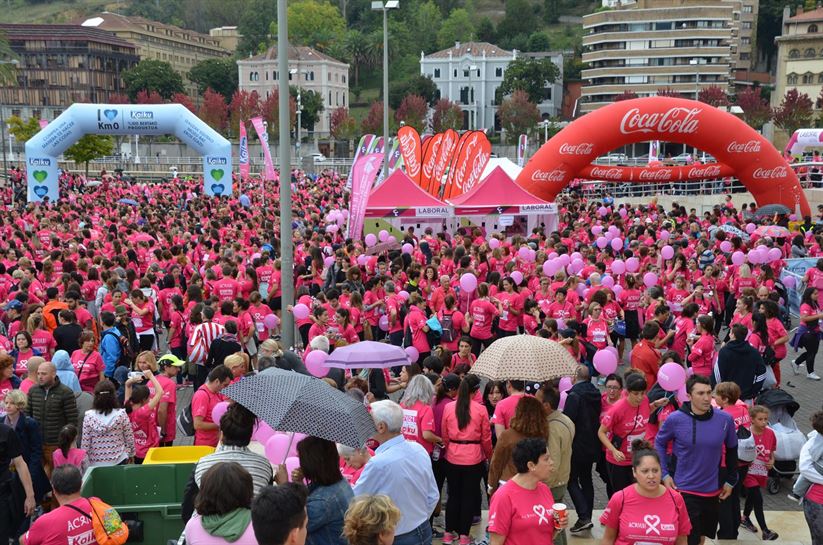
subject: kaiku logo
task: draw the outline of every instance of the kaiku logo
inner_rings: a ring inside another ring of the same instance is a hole
[[[209,165],[226,165],[228,160],[224,157],[208,157],[205,162]]]
[[[730,142],[727,148],[727,152],[732,153],[759,153],[761,150],[761,143],[758,139],[753,139],[746,142],[740,142],[734,141]]]
[[[666,181],[671,180],[672,176],[672,170],[663,168],[664,169],[658,169],[642,170],[638,175],[639,180],[652,181]]]
[[[51,159],[47,158],[29,158],[28,163],[30,166],[41,167],[51,167]]]
[[[663,113],[641,113],[640,108],[633,108],[626,113],[620,123],[620,132],[626,135],[638,133],[683,134],[693,134],[698,130],[699,126],[698,114],[703,110],[699,108],[674,107]]]
[[[249,161],[248,146],[247,137],[241,137],[239,145],[239,159],[240,163],[248,163]]]
[[[611,180],[618,180],[622,179],[622,169],[618,168],[611,168],[593,167],[591,170],[591,177],[600,179]]]
[[[720,176],[721,169],[719,165],[710,165],[703,167],[692,167],[688,172],[688,178],[711,178]]]
[[[559,149],[559,153],[565,155],[588,155],[592,153],[594,148],[594,143],[582,143],[574,145],[566,143],[563,143]]]
[[[785,177],[787,174],[787,168],[784,166],[778,166],[771,169],[757,168],[753,173],[753,179],[777,179]]]
[[[154,112],[148,111],[130,111],[130,118],[134,120],[150,120],[154,118]]]
[[[532,181],[549,182],[560,182],[564,181],[567,174],[566,170],[562,168],[555,168],[554,170],[548,171],[544,171],[539,169],[534,172],[531,177]]]

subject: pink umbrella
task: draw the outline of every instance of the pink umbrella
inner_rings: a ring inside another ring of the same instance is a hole
[[[325,366],[330,367],[347,369],[374,368],[385,368],[410,364],[410,358],[403,348],[385,343],[370,341],[363,341],[357,343],[338,348],[326,359]]]

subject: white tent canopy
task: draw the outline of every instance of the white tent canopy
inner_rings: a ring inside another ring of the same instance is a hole
[[[502,158],[494,157],[489,159],[481,175],[480,180],[483,180],[488,177],[495,168],[499,166],[512,180],[516,180],[522,170],[523,169],[506,157]]]

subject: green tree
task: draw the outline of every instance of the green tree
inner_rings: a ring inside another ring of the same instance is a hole
[[[288,10],[289,32],[289,39],[292,43],[310,46],[324,51],[346,31],[345,22],[338,8],[328,2],[316,0],[299,0],[289,3]],[[274,37],[277,33],[276,23],[272,23],[270,32]]]
[[[136,100],[138,94],[141,90],[156,91],[164,99],[168,100],[176,92],[184,92],[182,77],[172,67],[168,62],[150,59],[144,59],[133,68],[125,72],[123,77],[127,92],[131,100]]]
[[[534,8],[529,0],[506,0],[505,7],[505,15],[498,25],[497,30],[498,37],[507,36],[511,37],[521,34],[528,36],[537,30],[539,23],[539,18],[535,16]]]
[[[421,50],[427,55],[436,51],[438,46],[437,36],[440,30],[443,18],[441,14],[440,9],[433,1],[429,0],[421,4],[416,9],[408,14],[408,25],[412,32],[414,39],[409,46],[414,47],[417,56]]]
[[[453,46],[456,41],[469,41],[472,37],[474,33],[474,26],[468,12],[464,8],[459,8],[452,11],[443,23],[437,35],[437,40],[439,48],[445,48]]]
[[[409,95],[417,95],[423,97],[429,106],[433,106],[438,97],[438,90],[436,85],[429,76],[418,74],[408,80],[390,83],[389,94],[389,104],[391,108],[398,108],[405,97]]]
[[[302,89],[300,91],[301,115],[300,124],[302,128],[310,131],[314,129],[314,125],[320,120],[320,114],[324,109],[324,101],[321,93],[310,90]],[[290,86],[290,95],[296,100],[298,93],[298,88],[294,86]]]
[[[497,90],[497,99],[500,103],[503,97],[512,93],[518,89],[526,92],[530,101],[536,104],[541,102],[546,97],[546,87],[555,82],[559,74],[559,69],[549,58],[535,59],[521,57],[511,62],[506,70],[503,82]]]
[[[551,46],[549,36],[546,32],[540,31],[542,32],[536,32],[530,35],[528,39],[526,51],[533,52],[538,52],[549,51]]]
[[[82,162],[85,166],[85,174],[88,178],[89,162],[93,160],[104,156],[111,155],[114,149],[114,142],[111,136],[95,135],[87,134],[81,138],[64,152],[65,158],[78,164]]]
[[[375,58],[367,36],[359,30],[351,30],[346,33],[344,40],[344,46],[348,54],[354,69],[354,87],[359,86],[359,75],[361,69],[367,69],[371,67],[375,64]]]
[[[277,3],[270,0],[249,0],[238,22],[238,33],[242,36],[238,43],[237,53],[244,57],[250,54],[257,54],[269,42],[270,26],[271,22],[277,19]]]
[[[24,121],[23,119],[17,116],[12,116],[6,120],[9,126],[9,131],[18,143],[23,144],[40,131],[39,120],[33,117],[31,117]]]
[[[155,21],[162,21],[168,24],[183,26],[183,15],[184,9],[181,0],[163,0],[161,3],[156,0],[134,0],[126,3],[124,14],[131,16],[138,16]]]
[[[238,88],[238,71],[236,61],[231,58],[212,58],[201,61],[192,67],[188,75],[188,79],[197,84],[199,94],[203,95],[208,87],[214,91],[218,92],[225,97],[231,97]]]
[[[496,43],[496,34],[494,24],[488,16],[485,16],[479,23],[476,30],[477,38],[481,41],[492,43]]]
[[[463,113],[459,105],[444,98],[437,101],[435,105],[432,120],[432,128],[435,133],[443,132],[449,129],[459,130],[463,124]]]
[[[420,134],[426,129],[426,120],[428,112],[428,105],[426,99],[418,95],[408,95],[402,101],[395,113],[395,119],[398,123],[403,122],[407,125],[414,127]]]
[[[528,133],[536,124],[540,119],[540,115],[536,105],[530,101],[529,96],[525,91],[519,90],[515,90],[512,95],[504,100],[499,109],[499,116],[501,125],[506,131],[509,141],[515,141],[520,134]]]
[[[16,83],[16,64],[10,61],[16,60],[16,56],[11,48],[10,44],[4,33],[0,31],[0,64],[0,85],[12,85]]]

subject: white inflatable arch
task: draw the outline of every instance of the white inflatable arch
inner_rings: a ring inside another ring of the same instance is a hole
[[[74,104],[25,143],[28,191],[26,196],[29,202],[43,201],[47,196],[52,203],[59,199],[57,158],[68,148],[86,134],[111,135],[136,135],[147,136],[172,134],[195,149],[203,158],[204,193],[211,196],[230,195],[232,191],[232,160],[230,143],[181,104],[144,105],[99,104]]]

